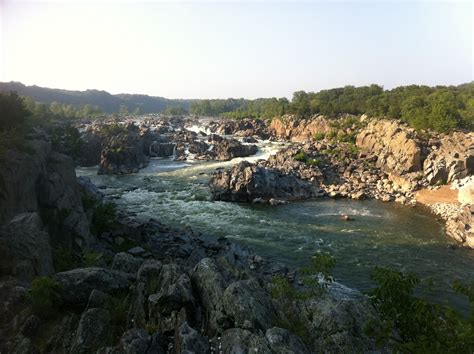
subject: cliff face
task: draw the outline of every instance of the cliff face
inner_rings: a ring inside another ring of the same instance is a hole
[[[414,130],[400,125],[397,121],[389,120],[380,120],[371,122],[357,135],[356,142],[357,147],[361,149],[361,152],[367,155],[373,155],[377,156],[377,165],[386,172],[395,174],[400,176],[408,173],[420,171],[422,169],[421,150],[421,145],[416,138]]]
[[[34,140],[29,142],[27,151],[12,150],[7,152],[6,160],[2,162],[0,173],[0,224],[6,223],[18,215],[24,213],[36,213],[41,214],[43,223],[50,226],[60,219],[62,228],[50,236],[65,247],[80,246],[86,246],[90,241],[89,224],[85,213],[83,209],[79,187],[77,183],[72,159],[66,156],[52,151],[51,146],[48,142],[40,140]]]
[[[272,120],[269,127],[269,131],[278,138],[290,140],[294,142],[301,142],[309,140],[317,133],[325,133],[331,130],[328,120],[322,116],[317,116],[307,119],[299,119],[294,116],[289,115],[281,118],[276,118]]]

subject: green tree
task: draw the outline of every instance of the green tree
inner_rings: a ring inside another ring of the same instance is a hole
[[[20,127],[25,124],[26,119],[31,113],[29,112],[23,99],[15,93],[12,92],[7,94],[0,93],[0,131],[10,130],[14,128]]]

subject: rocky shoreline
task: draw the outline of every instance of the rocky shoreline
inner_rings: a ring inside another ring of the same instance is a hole
[[[271,282],[275,275],[283,276],[300,288],[298,274],[282,265],[269,261],[234,243],[188,230],[171,229],[154,220],[143,223],[120,211],[107,224],[107,229],[99,231],[89,227],[96,224],[101,206],[108,205],[98,189],[85,178],[67,179],[74,171],[73,166],[66,157],[46,149],[45,159],[39,162],[38,175],[31,175],[30,203],[37,202],[37,209],[33,210],[21,200],[21,194],[11,194],[8,204],[2,202],[2,213],[5,217],[4,225],[0,228],[1,272],[0,291],[0,351],[10,353],[41,352],[108,353],[182,353],[186,352],[215,353],[240,351],[249,352],[305,353],[335,351],[371,351],[376,349],[374,340],[363,333],[365,322],[377,317],[363,296],[337,296],[330,292],[324,292],[317,296],[289,302],[272,295],[275,285]],[[84,216],[83,223],[88,231],[86,240],[65,237],[62,230],[54,227],[75,213]],[[55,179],[55,190],[48,194],[55,202],[45,202],[39,181]],[[61,262],[77,259],[78,264],[68,264],[69,271]],[[15,180],[3,170],[1,178]],[[24,160],[38,161],[24,152]],[[34,292],[41,283],[43,293]],[[71,202],[67,205],[61,202],[64,198]],[[50,214],[44,215],[44,207],[48,208]]]

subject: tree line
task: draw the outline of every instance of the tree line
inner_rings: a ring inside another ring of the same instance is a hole
[[[447,131],[458,128],[473,129],[474,125],[474,82],[456,86],[438,86],[434,87],[415,85],[397,87],[391,90],[384,90],[382,86],[374,85],[358,87],[348,86],[315,92],[298,91],[294,93],[291,102],[285,98],[263,98],[254,100],[236,99],[225,99],[203,100],[192,103],[189,112],[190,114],[236,118],[258,118],[269,119],[289,113],[305,118],[315,114],[322,114],[331,117],[346,113],[357,115],[366,113],[372,116],[401,119],[417,129],[431,129],[437,131]]]

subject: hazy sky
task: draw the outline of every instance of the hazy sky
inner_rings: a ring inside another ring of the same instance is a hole
[[[351,84],[358,85],[377,83],[387,88],[409,84],[457,84],[473,80],[474,62],[474,7],[471,2],[397,2],[373,1],[357,2],[321,1],[288,3],[266,1],[254,2],[198,2],[190,3],[86,1],[62,2],[0,0],[0,81],[20,81],[26,84],[80,90],[91,88],[106,90],[112,93],[142,93],[173,98],[202,98],[290,96],[296,90],[314,91]]]

